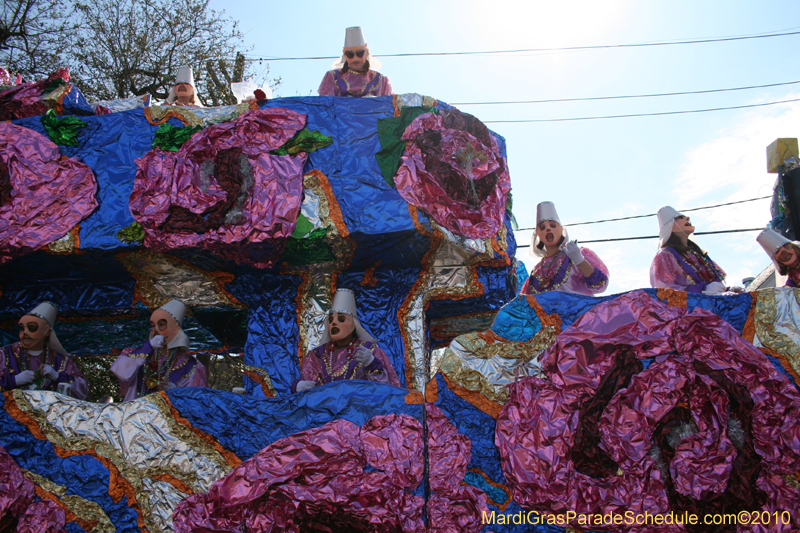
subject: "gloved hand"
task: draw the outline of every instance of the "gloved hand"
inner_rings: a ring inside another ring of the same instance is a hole
[[[27,385],[33,382],[35,377],[35,373],[30,370],[26,370],[21,372],[15,376],[15,381],[17,386]]]
[[[298,393],[301,392],[308,390],[316,386],[316,384],[314,381],[302,380],[297,383],[296,389]]]
[[[365,367],[369,365],[374,361],[374,357],[369,349],[361,345],[354,353],[354,358]]]
[[[150,344],[153,349],[156,350],[162,346],[164,342],[164,336],[160,335],[155,335],[154,337],[150,339]]]
[[[51,381],[55,381],[59,377],[59,373],[50,365],[44,365],[42,368],[42,373],[47,379]]]
[[[703,294],[710,295],[718,295],[724,293],[727,289],[725,285],[721,282],[710,282],[702,292]]]
[[[580,264],[585,260],[578,245],[575,241],[570,241],[563,245],[563,248],[571,261],[576,265]]]
[[[168,390],[176,388],[176,386],[173,382],[169,381],[167,381],[163,386],[163,390]]]

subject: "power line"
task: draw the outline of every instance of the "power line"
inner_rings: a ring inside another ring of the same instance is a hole
[[[680,213],[690,212],[726,206],[750,202],[760,200],[772,198],[772,196],[765,196],[745,200],[729,202],[725,203],[706,206],[695,208],[679,210]],[[617,218],[594,221],[583,222],[572,224],[566,224],[565,226],[570,227],[600,223],[619,221],[652,217],[657,215],[655,212],[650,214],[630,216],[626,217]],[[520,231],[535,230],[535,226],[530,228],[521,228],[515,231]]]
[[[646,236],[628,237],[604,239],[575,241],[581,244],[623,241],[655,239],[661,238],[657,235],[653,236]],[[743,229],[725,230],[705,232],[697,232],[693,235],[703,235],[722,234],[742,232],[763,231],[765,228],[753,228],[751,229]],[[517,248],[527,248],[531,245],[518,245]]]
[[[487,120],[481,121],[485,124],[494,123],[532,123],[594,120],[624,118],[672,115],[698,113],[727,110],[751,108],[769,106],[800,101],[800,98],[765,103],[723,107],[694,110],[687,110],[662,112],[600,116],[563,118],[549,119],[533,119],[511,120]]]
[[[789,32],[773,32],[764,34],[718,38],[694,39],[678,41],[668,41],[644,43],[637,43],[602,45],[563,47],[502,50],[451,52],[428,52],[414,53],[380,54],[380,58],[391,57],[449,56],[510,54],[525,53],[554,52],[563,52],[589,50],[624,48],[631,48],[699,44],[779,37],[798,35],[800,31],[793,31]],[[248,58],[253,61],[286,61],[325,60],[336,59],[341,56],[283,57],[271,57]]]
[[[632,95],[572,98],[550,99],[518,101],[475,102],[454,102],[450,105],[494,105],[517,104],[531,104],[548,103],[603,100],[624,99],[659,97],[685,95],[714,93],[754,89],[799,84],[800,80],[796,81],[786,82],[732,88],[690,91]]]

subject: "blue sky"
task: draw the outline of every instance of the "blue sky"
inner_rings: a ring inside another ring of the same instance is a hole
[[[487,124],[507,140],[515,214],[521,228],[533,227],[537,202],[554,201],[564,224],[656,212],[663,204],[682,209],[770,195],[776,176],[766,173],[766,146],[778,137],[800,137],[800,102],[749,109],[670,116],[565,122]],[[302,57],[340,54],[346,26],[361,25],[372,54],[476,51],[634,43],[729,37],[800,29],[800,1],[723,1],[487,2],[468,1],[346,2],[229,2],[211,0],[211,7],[239,21],[251,57]],[[417,92],[451,103],[629,95],[739,87],[800,80],[796,57],[800,35],[732,42],[604,50],[520,54],[381,58],[396,93]],[[700,95],[605,101],[518,105],[457,105],[483,121],[574,117],[657,112],[753,104],[800,97],[800,84],[773,88]],[[656,240],[588,244],[610,267],[610,293],[649,286],[649,266],[656,249]],[[728,274],[728,284],[741,284],[741,278],[756,275],[770,263],[751,233],[698,237],[697,241]],[[762,227],[770,220],[769,199],[692,213],[698,231]],[[283,79],[278,96],[313,95],[331,60],[268,61],[272,75]],[[655,217],[629,221],[570,228],[570,236],[578,241],[657,234]],[[535,262],[523,248],[518,255],[530,269]],[[516,233],[521,245],[530,241],[530,230]]]

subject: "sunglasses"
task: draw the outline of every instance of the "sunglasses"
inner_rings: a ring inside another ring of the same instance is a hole
[[[346,50],[345,55],[348,59],[352,59],[356,56],[360,57],[358,58],[363,58],[366,52],[365,50],[359,50],[355,52],[351,51],[347,51]]]
[[[35,323],[28,323],[27,326],[29,332],[31,333],[35,333],[39,329],[39,325]],[[24,332],[25,330],[26,324],[20,323],[18,325],[18,329],[20,333]]]

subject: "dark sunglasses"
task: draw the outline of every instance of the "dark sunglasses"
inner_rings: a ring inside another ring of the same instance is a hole
[[[30,333],[34,333],[38,331],[39,325],[35,323],[28,323],[27,326],[28,330]],[[26,325],[27,324],[19,323],[18,325],[18,329],[20,333],[24,332]]]
[[[346,50],[345,55],[348,59],[352,59],[356,56],[360,57],[358,58],[363,58],[366,52],[365,50],[359,50],[355,52],[351,51],[347,51]]]

